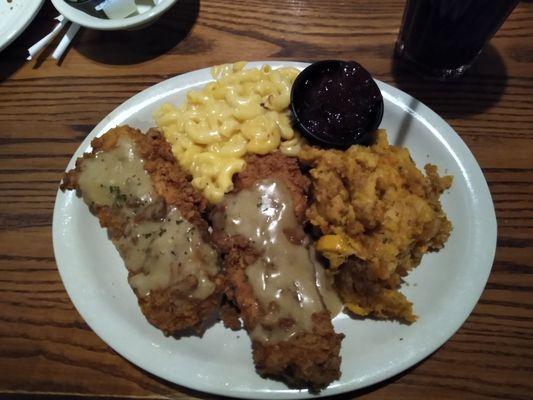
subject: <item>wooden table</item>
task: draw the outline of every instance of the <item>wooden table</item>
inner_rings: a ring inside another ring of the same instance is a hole
[[[488,398],[517,399],[533,398],[533,188],[533,115],[533,4],[520,3],[471,72],[461,82],[440,84],[424,81],[396,67],[391,57],[405,1],[395,0],[325,2],[298,0],[251,1],[181,0],[161,21],[143,31],[108,33],[82,30],[59,67],[48,57],[49,51],[35,61],[26,62],[25,50],[53,27],[54,8],[47,2],[27,31],[0,55],[0,337],[0,396],[19,398],[27,395],[58,398],[113,396],[119,398],[214,398],[164,381],[140,370],[112,351],[85,323],[73,306],[62,285],[52,252],[51,225],[55,194],[65,165],[81,141],[102,118],[132,95],[171,76],[207,66],[239,60],[285,59],[289,60],[356,59],[380,79],[397,86],[425,102],[448,121],[470,147],[482,167],[491,190],[498,218],[498,249],[489,282],[475,310],[459,331],[440,349],[424,361],[391,380],[339,398],[399,399],[403,398],[440,399]]]

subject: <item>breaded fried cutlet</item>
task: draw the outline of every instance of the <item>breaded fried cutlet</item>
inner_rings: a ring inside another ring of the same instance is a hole
[[[222,290],[218,255],[209,242],[208,226],[202,215],[206,210],[206,203],[202,196],[190,185],[185,174],[176,162],[169,145],[157,130],[150,130],[146,135],[128,125],[112,129],[92,142],[92,151],[79,158],[74,169],[66,173],[60,186],[61,190],[76,190],[98,219],[119,252],[129,272],[128,280],[137,297],[141,309],[148,321],[168,335],[178,335],[190,331],[202,333],[205,323],[218,310]]]
[[[340,377],[340,346],[343,335],[335,333],[331,321],[331,316],[316,285],[316,259],[307,237],[302,228],[307,204],[308,179],[301,174],[296,160],[276,152],[265,156],[247,156],[245,170],[234,177],[234,190],[212,212],[214,242],[223,255],[226,281],[226,295],[237,307],[252,341],[253,360],[260,375],[282,380],[293,387],[308,387],[313,390],[319,390]],[[234,325],[234,317],[228,325]]]

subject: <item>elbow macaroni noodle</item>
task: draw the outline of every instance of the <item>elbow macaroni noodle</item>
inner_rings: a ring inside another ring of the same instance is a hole
[[[207,200],[213,203],[219,202],[225,194],[233,189],[232,178],[234,174],[243,170],[245,166],[244,156],[249,153],[262,155],[278,150],[286,155],[295,156],[299,153],[301,146],[301,139],[291,126],[288,114],[291,86],[299,71],[293,68],[285,68],[273,69],[267,65],[253,69],[244,70],[245,62],[216,66],[211,71],[215,81],[208,83],[203,89],[189,91],[185,102],[178,107],[171,104],[164,104],[153,114],[157,125],[171,145],[174,155],[182,167],[192,175],[192,184],[203,193]]]

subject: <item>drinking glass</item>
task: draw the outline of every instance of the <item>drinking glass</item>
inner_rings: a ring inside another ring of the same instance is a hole
[[[407,0],[404,12],[402,24],[396,46],[396,55],[423,75],[445,80],[446,79],[459,77],[470,67],[482,50],[516,6],[519,0]]]

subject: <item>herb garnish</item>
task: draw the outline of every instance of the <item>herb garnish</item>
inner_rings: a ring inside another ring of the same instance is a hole
[[[116,205],[120,207],[124,205],[124,204],[127,200],[127,196],[125,194],[121,193],[121,190],[119,186],[110,186],[109,189],[110,193],[115,196],[115,201]]]

